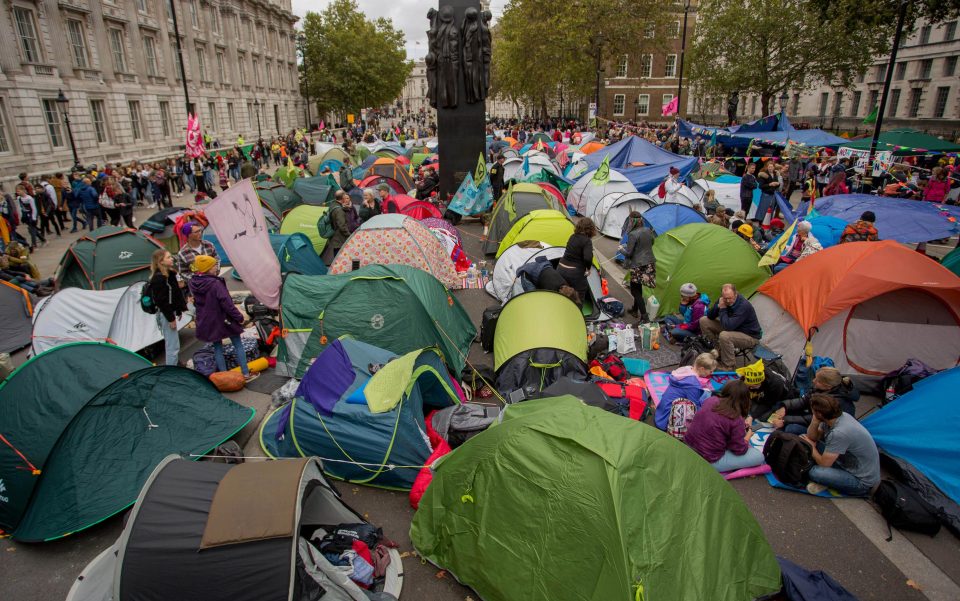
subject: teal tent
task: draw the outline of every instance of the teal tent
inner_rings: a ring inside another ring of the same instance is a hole
[[[299,233],[287,234],[270,234],[271,245],[278,258],[281,270],[281,274],[296,273],[307,275],[322,275],[327,273],[327,267],[314,249],[311,241],[305,234]],[[221,258],[221,265],[227,266],[231,265],[215,236],[211,234],[209,239],[215,246]],[[243,280],[237,270],[233,269],[230,275],[237,280]],[[203,236],[207,240],[207,233]]]
[[[564,396],[508,405],[500,420],[433,465],[434,476],[413,519],[409,536],[421,557],[444,569],[487,601],[521,600],[526,601],[745,601],[778,592],[781,587],[779,566],[761,528],[737,492],[708,463],[681,442],[652,427],[591,407],[574,397]]]
[[[943,258],[941,264],[948,269],[960,277],[960,248],[956,248],[944,257]]]
[[[84,342],[63,345],[31,358],[0,384],[0,433],[5,444],[0,444],[0,479],[4,484],[4,502],[0,502],[0,531],[22,541],[39,542],[60,538],[98,523],[129,507],[157,463],[169,454],[205,454],[240,431],[255,413],[221,396],[208,380],[195,371],[177,367],[153,367],[146,359],[114,345]]]
[[[277,409],[261,424],[260,437],[261,447],[271,457],[324,457],[323,469],[329,476],[356,483],[394,489],[410,489],[419,470],[412,466],[422,466],[433,451],[422,433],[426,431],[424,417],[430,410],[446,407],[459,402],[454,385],[438,351],[432,348],[416,350],[402,357],[393,353],[359,341],[343,338],[330,344],[307,371],[293,401]],[[395,400],[396,404],[386,411],[372,412],[370,404],[385,398]],[[374,374],[370,374],[372,366],[383,366]]]
[[[335,192],[341,188],[332,174],[307,178],[297,178],[293,183],[293,191],[297,193],[304,203],[312,205],[327,205],[333,201]]]

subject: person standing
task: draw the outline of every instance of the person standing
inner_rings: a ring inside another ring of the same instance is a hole
[[[165,349],[165,364],[171,366],[179,365],[180,342],[178,328],[178,320],[187,309],[187,303],[179,284],[177,272],[174,266],[174,259],[170,252],[160,249],[153,253],[151,261],[151,278],[147,284],[150,296],[158,310],[156,317],[158,326],[163,334]]]
[[[494,164],[490,169],[489,174],[493,195],[494,202],[499,201],[504,185],[504,157],[499,153]]]
[[[26,187],[22,184],[18,184],[15,189],[20,216],[20,220],[28,229],[30,237],[30,251],[32,252],[36,250],[38,239],[43,245],[47,244],[45,238],[38,228],[38,222],[39,214],[35,199],[27,191]]]
[[[752,162],[746,163],[746,171],[741,179],[740,188],[740,199],[741,209],[744,213],[744,215],[748,214],[752,204],[753,194],[753,190],[758,189],[758,182],[754,174],[757,166]]]
[[[757,176],[757,182],[761,191],[761,194],[754,220],[759,224],[763,223],[767,213],[776,203],[775,194],[780,188],[780,183],[776,168],[775,162],[771,159],[766,163],[761,171]]]
[[[627,219],[627,238],[622,248],[622,252],[625,258],[624,267],[628,270],[629,286],[630,292],[633,296],[633,306],[628,312],[642,323],[649,321],[643,294],[643,288],[656,288],[656,262],[653,250],[655,236],[653,231],[646,223],[639,212],[632,211]]]
[[[184,225],[181,230],[186,237],[186,242],[181,248],[177,256],[178,269],[181,279],[189,280],[191,276],[191,266],[197,257],[202,255],[212,257],[219,268],[220,260],[215,247],[210,241],[203,239],[204,227],[199,223],[194,221]]]
[[[62,236],[61,224],[58,220],[58,215],[57,194],[56,189],[52,186],[47,177],[43,177],[39,185],[36,189],[38,194],[37,201],[40,216],[40,229],[45,236],[53,234],[50,230],[51,224],[58,238]]]
[[[597,229],[591,218],[582,218],[577,224],[573,235],[569,238],[563,255],[558,264],[558,271],[572,288],[576,290],[581,302],[585,302],[589,294],[589,284],[587,278],[593,262],[594,254],[592,239],[597,233]]]
[[[391,214],[400,213],[399,206],[394,197],[390,194],[391,188],[386,184],[379,184],[377,188],[380,198],[380,207],[383,214]]]
[[[219,268],[218,262],[212,257],[200,254],[194,261],[192,267],[194,274],[189,281],[189,288],[195,304],[196,335],[199,340],[212,343],[216,365],[219,371],[228,371],[224,354],[223,339],[228,337],[233,345],[242,374],[247,382],[256,378],[258,374],[251,374],[248,367],[241,337],[243,330],[244,317],[233,303],[223,279],[217,275]]]
[[[363,190],[362,201],[358,214],[360,223],[364,223],[373,217],[380,214],[380,205],[377,199],[375,192],[372,188],[367,188]]]
[[[114,209],[111,215],[111,225],[117,226],[122,219],[125,226],[129,228],[134,228],[133,219],[133,202],[130,195],[120,182],[113,183],[113,197]]]
[[[334,232],[331,238],[327,240],[322,256],[324,263],[329,266],[333,261],[339,251],[351,234],[347,212],[348,208],[353,209],[351,200],[349,196],[341,190],[335,196],[335,202],[330,210],[330,221]]]

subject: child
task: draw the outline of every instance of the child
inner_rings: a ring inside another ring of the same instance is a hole
[[[711,389],[710,379],[717,366],[716,359],[709,353],[703,353],[697,356],[692,366],[684,366],[674,370],[669,376],[667,388],[664,392],[656,409],[655,418],[655,424],[660,429],[666,431],[671,421],[672,406],[675,400],[684,399],[690,401],[699,409],[703,400],[708,397]]]

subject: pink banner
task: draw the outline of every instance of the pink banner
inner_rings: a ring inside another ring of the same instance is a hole
[[[669,116],[678,113],[678,106],[679,98],[675,96],[672,100],[662,107],[662,116]]]
[[[198,117],[194,115],[188,115],[187,134],[185,147],[186,155],[190,158],[196,158],[205,154],[204,142]]]
[[[241,181],[222,193],[203,210],[219,241],[247,288],[265,305],[273,309],[279,309],[279,301],[282,282],[279,262],[272,248],[261,204],[249,178]]]

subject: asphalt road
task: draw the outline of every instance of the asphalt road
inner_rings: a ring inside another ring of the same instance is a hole
[[[871,517],[876,513],[861,500],[832,501],[771,488],[762,477],[730,482],[759,521],[775,553],[811,569],[824,569],[861,600],[897,600],[950,599],[938,591],[944,588],[928,585],[923,577],[929,572],[937,573],[934,561],[955,579],[946,583],[946,596],[953,593],[960,563],[960,547],[950,533],[943,531],[935,539],[911,538],[933,561],[919,555],[920,566],[910,574],[916,586],[908,585],[908,577],[876,546],[885,542],[866,536],[864,524],[853,521],[839,507],[840,502],[865,507]],[[20,544],[7,539],[0,541],[0,598],[4,601],[51,601],[64,599],[70,585],[86,564],[111,543],[120,533],[124,517],[116,517],[85,531],[59,541],[37,545]],[[478,597],[440,569],[418,559],[407,534],[414,513],[405,494],[337,482],[346,502],[374,523],[382,526],[386,535],[399,544],[404,557],[405,578],[402,599],[418,601],[462,601]],[[454,293],[478,325],[483,309],[496,301],[480,290],[467,290]],[[65,238],[37,251],[36,258],[44,274],[50,273],[70,240]],[[231,396],[235,401],[257,408],[256,423],[263,419],[269,404],[269,396],[246,391]],[[478,223],[462,225],[465,249],[474,259],[480,258]],[[246,455],[261,455],[252,424],[240,436]],[[493,359],[474,344],[470,354],[471,363],[491,365]],[[599,253],[612,257],[616,242],[600,238],[594,242]],[[609,277],[612,294],[626,301],[630,296],[619,286],[617,277]],[[184,337],[184,358],[188,358],[190,339]],[[904,540],[900,540],[916,558],[917,549]],[[144,219],[151,211],[140,211],[137,218]],[[24,360],[23,352],[14,358],[18,363]],[[656,511],[670,511],[663,506]],[[917,588],[926,588],[926,595]]]

